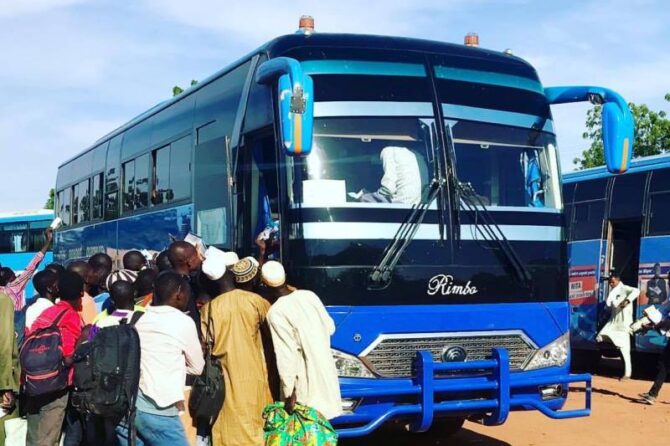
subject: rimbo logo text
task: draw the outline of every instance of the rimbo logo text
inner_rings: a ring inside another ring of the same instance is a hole
[[[427,291],[429,295],[435,295],[439,294],[444,296],[451,295],[460,295],[464,296],[473,295],[479,293],[477,287],[472,285],[470,281],[463,285],[458,285],[454,283],[454,278],[452,275],[440,274],[431,278],[428,283],[428,289]]]

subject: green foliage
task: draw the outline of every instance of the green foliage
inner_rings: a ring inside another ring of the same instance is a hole
[[[179,86],[174,86],[172,90],[173,96],[174,97],[179,95],[184,92],[184,89]],[[198,84],[198,81],[196,80],[191,80],[190,85],[192,87]]]
[[[55,192],[54,188],[51,188],[49,192],[48,200],[46,202],[44,206],[45,210],[46,209],[54,210],[55,200]]]
[[[652,111],[645,104],[637,105],[631,102],[629,106],[634,117],[635,123],[634,150],[634,157],[642,157],[664,153],[670,151],[670,120],[666,116],[666,111]],[[582,134],[583,138],[591,142],[590,147],[582,152],[581,157],[575,158],[573,162],[581,169],[605,165],[603,149],[601,124],[602,118],[602,106],[595,106],[586,113],[586,131]],[[664,96],[667,101],[670,101],[670,92]]]

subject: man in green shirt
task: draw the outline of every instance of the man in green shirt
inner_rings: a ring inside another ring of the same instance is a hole
[[[0,336],[0,446],[4,446],[5,442],[5,437],[4,422],[9,419],[19,416],[16,401],[19,389],[20,370],[18,362],[18,348],[16,344],[16,337],[14,329],[14,307],[13,302],[7,294],[0,292],[0,333],[6,335]]]

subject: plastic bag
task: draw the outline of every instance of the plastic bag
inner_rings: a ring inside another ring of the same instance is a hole
[[[338,437],[336,431],[325,417],[316,410],[304,405],[296,404],[293,414],[289,415],[284,409],[284,402],[269,404],[262,413],[265,420],[264,431],[265,446],[295,446],[299,445],[316,446],[336,446]]]

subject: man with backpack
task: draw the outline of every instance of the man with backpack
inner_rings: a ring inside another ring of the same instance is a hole
[[[25,330],[30,330],[32,325],[41,314],[45,310],[53,306],[58,296],[58,275],[52,271],[46,269],[35,274],[33,278],[33,285],[38,294],[36,300],[25,308]]]
[[[32,325],[26,336],[20,352],[20,361],[25,380],[24,389],[27,399],[27,446],[54,446],[58,444],[68,400],[68,388],[72,383],[72,359],[77,341],[81,334],[82,323],[78,312],[81,308],[84,285],[80,276],[73,272],[66,271],[60,275],[58,285],[60,301],[43,312]]]
[[[184,385],[187,374],[200,375],[204,366],[204,358],[194,322],[189,316],[183,313],[191,297],[188,279],[174,272],[164,272],[155,280],[154,301],[135,325],[139,334],[141,350],[139,392],[137,397],[135,423],[137,434],[137,444],[149,446],[167,445],[174,446],[188,445],[183,425],[178,415],[185,410],[184,397]],[[120,443],[124,444],[128,442],[128,423],[122,422],[116,429]]]
[[[139,314],[134,311],[135,290],[133,284],[124,280],[118,280],[111,285],[110,294],[114,309],[112,313],[99,320],[88,332],[88,342],[83,342],[77,347],[74,357],[74,387],[70,401],[77,419],[81,420],[84,428],[81,436],[73,444],[81,445],[81,440],[85,438],[87,445],[118,445],[115,428],[124,417],[131,420],[135,406],[140,370],[140,345],[139,336],[134,326],[145,309],[139,307]],[[66,432],[66,446],[69,438]]]

